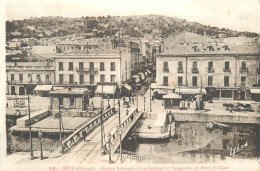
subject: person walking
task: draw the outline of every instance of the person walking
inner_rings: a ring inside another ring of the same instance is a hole
[[[129,111],[129,109],[126,110],[126,114],[128,117]]]
[[[85,143],[87,134],[84,128],[82,131],[82,135]]]

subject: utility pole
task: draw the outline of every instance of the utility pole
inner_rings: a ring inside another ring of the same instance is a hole
[[[120,145],[120,160],[122,164],[122,141],[121,132],[122,134],[121,125],[121,119],[120,104],[120,99],[118,99],[118,103],[119,113],[119,124],[118,129],[119,133]]]
[[[104,133],[103,132],[103,82],[102,85],[102,94],[101,109],[100,113],[101,125],[101,155],[105,154],[104,153],[104,149],[103,138]]]
[[[115,108],[115,84],[114,86],[114,91],[113,98],[114,110]]]
[[[145,96],[144,99],[144,112],[145,110],[145,104],[146,100],[145,102]]]
[[[31,128],[31,124],[30,109],[30,98],[28,93],[28,99],[27,97],[28,103],[28,108],[29,122],[29,131],[30,145],[30,159],[33,160],[34,159],[33,154],[33,148],[32,141]]]
[[[138,110],[138,89],[137,92],[137,96],[136,94],[137,100],[137,112]]]
[[[150,112],[152,112],[152,105],[151,92],[151,83],[149,87],[150,87]]]
[[[59,128],[60,140],[61,148],[61,152],[63,152],[62,142],[62,138],[61,125],[61,109],[60,100],[59,103]]]

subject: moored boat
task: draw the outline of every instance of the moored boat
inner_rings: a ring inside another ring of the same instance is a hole
[[[164,113],[147,113],[144,119],[139,120],[134,128],[132,132],[132,136],[133,138],[148,139],[165,139],[170,137],[173,133],[175,129],[175,122],[172,122],[172,118],[168,112],[168,114]]]

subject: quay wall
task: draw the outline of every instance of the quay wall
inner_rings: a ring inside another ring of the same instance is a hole
[[[193,113],[177,112],[173,112],[174,119],[177,121],[181,121],[200,122],[205,122],[208,120],[219,122],[230,123],[247,123],[260,124],[260,113],[259,116],[258,116],[250,114],[246,115],[230,115],[216,114],[198,113]]]
[[[42,110],[40,111],[39,111],[31,113],[31,124],[35,124],[34,123],[39,121],[51,115],[51,112],[50,111]],[[21,118],[17,119],[17,127],[20,128],[24,128],[28,126],[29,126],[29,116],[27,115]]]

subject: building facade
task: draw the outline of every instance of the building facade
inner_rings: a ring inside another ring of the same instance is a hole
[[[63,54],[58,54],[53,57],[54,62],[55,74],[55,85],[73,86],[78,85],[96,86],[99,83],[117,83],[119,86],[129,79],[131,75],[131,57],[129,53],[124,54],[116,50],[108,51],[104,51],[100,50],[95,52],[85,53]]]
[[[158,85],[163,86],[169,86],[198,88],[202,87],[203,88],[210,87],[216,89],[214,95],[215,98],[250,99],[249,88],[253,87],[260,83],[260,75],[259,71],[260,65],[260,53],[253,50],[245,51],[245,47],[237,47],[236,50],[231,50],[231,48],[226,45],[216,45],[219,47],[204,44],[203,47],[198,45],[185,45],[181,47],[177,47],[170,51],[162,53],[157,56],[156,70],[157,74],[156,80]]]
[[[50,85],[54,83],[54,68],[52,63],[50,62],[17,62],[11,63],[7,62],[6,65],[7,86],[6,93],[8,95],[21,95],[32,94],[34,89],[37,85]]]

